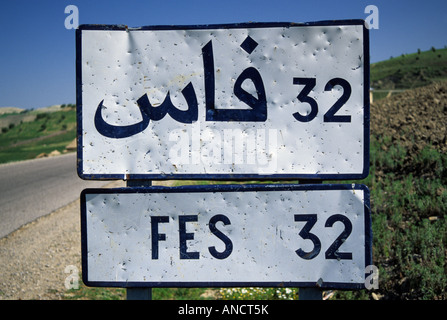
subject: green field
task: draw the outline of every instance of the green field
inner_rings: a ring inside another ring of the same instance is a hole
[[[419,51],[415,53],[407,54],[403,54],[397,57],[392,57],[388,60],[372,64],[370,68],[370,76],[371,86],[373,89],[374,101],[381,99],[387,96],[391,93],[393,94],[404,89],[410,89],[428,85],[434,82],[447,79],[447,48],[439,49],[432,48],[431,50],[423,51]]]
[[[12,122],[1,129],[0,138],[0,163],[4,163],[23,160],[32,159],[42,154],[48,154],[56,150],[62,153],[68,144],[75,139],[76,133],[76,113],[73,107],[65,107],[61,111],[49,112],[40,112],[34,113],[33,121],[19,121],[16,125]],[[8,122],[8,116],[13,117],[15,121],[19,115],[14,114],[10,115],[6,114],[1,117],[4,121]],[[22,114],[23,118],[29,117],[31,112],[26,112]]]

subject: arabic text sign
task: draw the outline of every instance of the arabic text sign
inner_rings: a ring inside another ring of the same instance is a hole
[[[369,206],[369,191],[364,185],[222,185],[218,186],[161,187],[105,189],[88,189],[83,191],[81,198],[83,279],[86,284],[92,286],[205,287],[246,286],[284,286],[288,287],[319,286],[323,288],[364,288],[366,267],[371,264],[371,246],[372,241]]]
[[[368,32],[362,21],[349,21],[303,24],[258,24],[182,27],[145,27],[136,29],[114,26],[81,26],[77,33],[78,173],[84,179],[109,178],[146,179],[181,178],[203,178],[212,175],[216,178],[274,177],[339,179],[344,178],[362,178],[368,174],[369,124],[369,71]]]

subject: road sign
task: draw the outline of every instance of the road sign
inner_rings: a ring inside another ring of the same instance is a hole
[[[362,185],[321,185],[236,185],[94,189],[83,190],[81,197],[82,267],[83,281],[89,286],[134,287],[197,287],[262,286],[309,287],[357,289],[364,288],[366,267],[372,264],[371,251],[372,242],[368,188]]]
[[[123,26],[82,25],[77,31],[78,174],[85,179],[261,179],[284,178],[343,179],[365,178],[369,171],[369,37],[363,20],[348,20],[310,23],[257,23],[222,25],[127,28]]]

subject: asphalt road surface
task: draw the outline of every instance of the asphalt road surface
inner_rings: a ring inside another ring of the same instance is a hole
[[[76,171],[76,153],[72,153],[55,157],[38,159],[8,164],[0,165],[0,239],[19,228],[23,225],[52,212],[79,198],[81,191],[86,188],[102,187],[111,181],[86,181],[79,178]]]

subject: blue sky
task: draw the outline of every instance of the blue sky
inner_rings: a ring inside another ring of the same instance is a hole
[[[370,29],[370,51],[372,63],[405,53],[416,52],[418,48],[424,51],[432,47],[443,48],[447,45],[447,0],[428,0],[422,1],[406,0],[350,0],[327,1],[323,0],[306,1],[296,0],[233,0],[217,1],[205,0],[164,0],[160,1],[142,0],[111,1],[97,0],[93,1],[59,0],[21,0],[7,1],[3,0],[0,5],[0,106],[13,106],[23,108],[36,108],[65,103],[75,103],[75,31],[66,29],[64,23],[68,15],[64,12],[66,5],[75,4],[79,10],[79,24],[125,24],[131,27],[151,25],[189,25],[246,22],[303,22],[338,19],[366,19],[370,13],[365,13],[365,6],[374,5],[379,9],[379,29]]]

